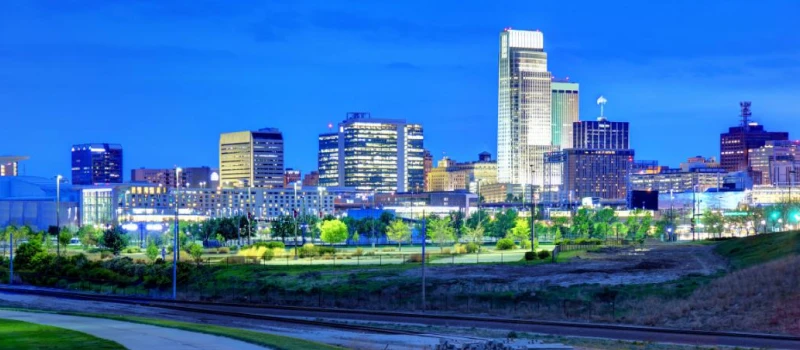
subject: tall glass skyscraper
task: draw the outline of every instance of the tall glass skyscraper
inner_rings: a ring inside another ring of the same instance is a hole
[[[94,144],[85,144],[73,145],[71,151],[72,169],[72,184],[77,185],[89,185],[111,183],[123,183],[123,177],[122,173],[123,165],[123,151],[121,145],[115,144],[98,143]]]
[[[543,185],[543,154],[555,150],[552,141],[551,88],[551,74],[547,68],[547,55],[543,49],[543,34],[538,31],[525,31],[506,29],[500,34],[498,107],[498,182],[503,183],[530,184]]]
[[[551,107],[552,111],[552,145],[560,147],[560,149],[567,149],[573,147],[573,123],[579,121],[579,83],[561,82],[552,81],[551,85],[552,93],[552,103]]]
[[[424,164],[423,131],[421,125],[407,123],[403,120],[371,118],[370,113],[348,113],[346,120],[338,125],[338,132],[320,134],[319,139],[319,150],[318,163],[321,186],[337,186],[352,187],[362,192],[403,192],[424,190]]]

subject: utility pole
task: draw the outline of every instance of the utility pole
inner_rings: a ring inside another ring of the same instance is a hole
[[[13,277],[14,273],[13,269],[14,251],[14,244],[13,246],[14,235],[13,231],[11,231],[9,240],[10,250],[9,272],[9,284],[12,285],[13,283]]]
[[[426,276],[425,272],[426,262],[426,247],[427,229],[426,224],[425,211],[423,208],[422,219],[422,259],[421,257],[422,263],[422,311],[425,312],[426,310]]]
[[[532,206],[531,213],[531,251],[535,253],[535,240],[536,236],[535,225],[536,200],[535,195],[535,188],[532,180],[531,199]],[[533,164],[531,164],[531,179],[535,178],[535,170]]]
[[[174,233],[173,248],[173,284],[172,299],[175,300],[177,299],[177,262],[179,258],[179,189],[180,191],[179,175],[182,170],[179,166],[175,169],[176,173],[175,203]]]
[[[60,244],[59,240],[60,232],[60,204],[60,184],[62,177],[61,175],[56,175],[56,190],[57,188],[56,195],[56,228],[57,226],[56,234],[57,256],[60,256]]]

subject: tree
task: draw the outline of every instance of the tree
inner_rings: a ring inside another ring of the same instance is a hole
[[[617,239],[621,236],[624,238],[627,234],[628,230],[628,226],[627,225],[622,223],[623,222],[616,222],[611,225],[611,230],[615,236],[616,240]]]
[[[387,237],[392,240],[398,243],[398,250],[401,250],[401,243],[410,239],[411,235],[411,231],[408,225],[406,225],[401,219],[396,219],[390,223],[386,230]]]
[[[540,237],[544,237],[547,238],[553,232],[551,232],[553,228],[552,227],[547,225],[543,222],[541,221],[536,221],[534,225],[535,226],[536,240],[535,244],[538,246],[538,242],[541,241]]]
[[[158,246],[157,246],[153,240],[149,240],[146,250],[145,254],[149,261],[152,263],[158,258],[159,252]]]
[[[451,211],[449,215],[450,216],[451,224],[455,232],[456,238],[460,238],[463,234],[463,229],[465,222],[465,218],[464,213],[460,210],[456,211]]]
[[[71,230],[67,227],[63,227],[60,232],[58,236],[58,240],[57,241],[59,245],[64,247],[65,250],[71,241],[73,237],[73,234]]]
[[[195,242],[191,242],[188,246],[187,250],[190,255],[195,261],[198,265],[202,262],[202,256],[204,252],[202,245]]]
[[[438,218],[431,220],[427,227],[427,231],[426,236],[431,239],[438,243],[440,248],[440,252],[442,252],[444,244],[455,239],[455,231],[453,227],[449,216],[445,216],[444,218]]]
[[[491,223],[489,227],[488,226],[490,235],[499,238],[504,237],[511,228],[515,226],[518,215],[516,211],[512,209],[507,209],[507,210],[499,212],[495,215],[495,219]]]
[[[512,238],[513,240],[521,242],[529,239],[531,232],[530,226],[528,220],[521,218],[517,218],[514,227],[508,231],[507,237]]]
[[[77,235],[84,249],[86,249],[92,246],[96,246],[99,242],[102,237],[102,233],[92,225],[85,225],[78,228]]]
[[[481,226],[486,228],[489,222],[490,216],[486,210],[482,209],[478,209],[478,210],[472,213],[467,219],[465,224],[469,227],[474,228]]]
[[[477,227],[472,228],[468,225],[464,227],[464,233],[463,237],[464,237],[470,242],[481,245],[483,244],[484,236],[484,232],[485,230],[482,225],[478,224]]]
[[[709,210],[706,210],[702,216],[701,221],[705,228],[707,232],[711,233],[714,238],[721,234],[724,230],[724,216],[720,213]]]
[[[3,246],[3,256],[5,256],[6,252],[6,246],[8,246],[8,242],[7,242],[10,238],[12,234],[16,234],[17,228],[13,225],[8,225],[4,230],[0,231],[0,242]]]
[[[118,255],[127,245],[127,236],[124,232],[121,227],[117,226],[115,227],[104,231],[103,236],[101,243],[103,247],[112,251],[114,255]]]
[[[590,229],[592,229],[592,223],[591,214],[587,208],[580,208],[576,213],[572,221],[571,232],[574,238],[588,238],[590,233]]]
[[[332,220],[324,221],[321,226],[321,241],[331,244],[342,242],[346,240],[348,236],[348,229],[346,225],[340,220],[336,219],[337,220]]]
[[[351,237],[351,241],[356,245],[358,245],[360,240],[360,236],[358,232],[354,232],[352,236]]]
[[[33,259],[37,255],[44,252],[40,240],[31,240],[27,242],[22,244],[17,247],[15,256],[14,257],[14,264],[20,268],[26,267]]]
[[[569,221],[569,218],[562,216],[552,218],[553,225],[551,229],[554,237],[554,242],[558,242],[562,240],[563,234],[567,232],[567,225]]]
[[[292,237],[295,229],[294,219],[288,215],[283,215],[271,222],[271,226],[273,237],[278,236],[285,243],[287,237]]]

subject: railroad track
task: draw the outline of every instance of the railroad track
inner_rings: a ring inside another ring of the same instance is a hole
[[[194,301],[176,301],[146,298],[133,298],[47,289],[0,286],[0,292],[37,295],[64,298],[141,305],[190,312],[208,313],[218,315],[352,330],[385,334],[423,335],[418,332],[407,331],[347,323],[313,320],[317,318],[337,319],[362,322],[366,321],[468,327],[477,327],[571,336],[579,336],[703,345],[720,345],[771,348],[800,349],[800,337],[787,335],[755,333],[692,330],[613,324],[607,324],[502,318],[456,315],[427,314],[400,312],[288,306],[276,306],[259,304],[217,303]]]

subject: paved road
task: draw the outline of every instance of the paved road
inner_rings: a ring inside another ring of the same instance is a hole
[[[0,318],[16,320],[58,327],[86,333],[97,337],[114,341],[131,350],[152,350],[159,349],[182,350],[213,349],[218,350],[226,349],[247,350],[263,350],[263,347],[228,338],[162,327],[104,319],[63,315],[0,310]]]

